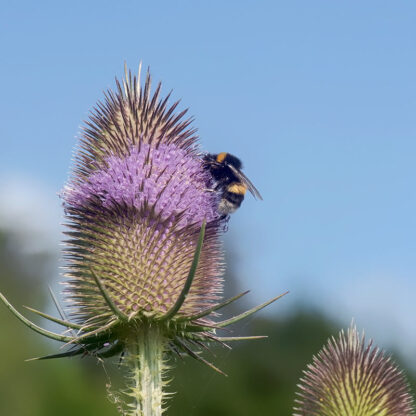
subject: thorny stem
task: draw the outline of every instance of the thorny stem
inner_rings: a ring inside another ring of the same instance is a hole
[[[163,380],[163,376],[166,366],[163,359],[163,355],[166,344],[166,340],[161,334],[157,327],[152,327],[138,333],[135,337],[130,340],[129,351],[127,359],[127,364],[130,368],[131,374],[131,384],[127,394],[132,398],[132,402],[128,405],[129,409],[125,414],[127,416],[161,416],[163,412],[162,407],[164,395],[163,388],[166,383]]]

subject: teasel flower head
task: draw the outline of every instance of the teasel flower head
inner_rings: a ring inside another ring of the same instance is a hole
[[[394,363],[390,357],[373,345],[371,339],[367,344],[363,333],[360,337],[355,325],[351,325],[346,334],[342,330],[337,339],[332,338],[313,359],[313,363],[309,365],[299,385],[298,397],[296,404],[294,416],[405,416],[414,415],[414,406],[407,382],[403,373]]]
[[[232,324],[276,301],[280,296],[228,320],[218,321],[218,310],[241,297],[247,292],[221,302],[222,288],[223,256],[220,239],[228,221],[218,210],[220,195],[215,191],[212,177],[204,164],[190,119],[184,120],[185,111],[175,114],[178,102],[168,107],[169,96],[160,99],[161,84],[152,92],[149,72],[142,88],[139,78],[126,71],[122,83],[116,80],[117,92],[107,91],[104,102],[97,105],[83,129],[70,178],[62,193],[66,218],[65,265],[65,310],[52,295],[61,317],[56,318],[31,308],[29,310],[67,328],[61,335],[38,327],[21,314],[0,293],[0,299],[26,325],[45,336],[65,343],[69,350],[38,359],[57,358],[89,354],[101,359],[122,353],[128,370],[128,381],[121,410],[124,415],[161,415],[166,394],[164,376],[166,368],[166,354],[188,355],[222,372],[203,358],[198,350],[210,343],[225,345],[231,341],[261,337],[222,337],[216,331]]]
[[[68,286],[66,293],[74,309],[71,315],[83,325],[102,326],[115,315],[103,297],[98,301],[100,290],[95,281],[97,277],[122,316],[130,320],[134,317],[161,318],[174,306],[186,281],[193,259],[202,225],[206,224],[204,243],[189,293],[178,311],[178,316],[189,316],[212,304],[220,295],[222,288],[222,254],[219,236],[224,222],[218,212],[218,195],[210,190],[210,175],[204,167],[196,145],[195,130],[189,128],[190,120],[181,121],[184,114],[174,115],[174,106],[167,109],[167,100],[159,100],[160,83],[152,97],[150,92],[151,82],[148,74],[143,91],[135,78],[128,77],[122,87],[119,83],[117,95],[108,91],[106,104],[99,104],[84,129],[79,150],[76,154],[74,172],[63,193],[69,237],[66,250]]]

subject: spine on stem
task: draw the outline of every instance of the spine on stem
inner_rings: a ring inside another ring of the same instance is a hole
[[[164,373],[168,368],[164,361],[164,352],[166,345],[166,340],[160,332],[158,328],[152,327],[140,332],[130,339],[128,349],[128,355],[126,358],[126,364],[129,368],[130,372],[130,379],[129,388],[127,394],[131,399],[125,416],[161,416],[163,412],[163,402],[164,398],[167,394],[163,391],[167,383],[164,380]]]

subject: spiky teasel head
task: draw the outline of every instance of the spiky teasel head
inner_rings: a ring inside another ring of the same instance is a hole
[[[360,336],[354,324],[350,326],[346,335],[342,330],[337,339],[333,338],[329,340],[327,344],[313,359],[313,363],[309,365],[299,386],[300,390],[294,416],[401,416],[414,415],[413,401],[405,377],[402,372],[392,361],[390,357],[372,345],[372,341],[366,344],[364,334]]]
[[[218,310],[247,293],[219,303],[222,292],[223,256],[219,237],[225,228],[225,221],[218,209],[220,197],[198,151],[194,130],[189,127],[190,120],[181,121],[186,111],[174,114],[177,103],[168,108],[168,97],[160,99],[160,83],[152,95],[149,73],[142,89],[139,79],[126,72],[125,80],[121,84],[117,81],[117,92],[107,91],[105,103],[99,103],[84,127],[71,176],[62,194],[66,217],[67,239],[64,251],[66,262],[65,292],[68,310],[64,311],[53,297],[62,319],[56,318],[31,308],[29,310],[67,328],[63,334],[56,334],[39,327],[20,314],[0,292],[0,299],[25,324],[42,335],[65,343],[70,347],[67,351],[40,359],[90,354],[103,359],[127,351],[125,363],[130,369],[131,378],[126,396],[133,398],[127,405],[126,415],[160,415],[162,409],[164,360],[166,352],[185,353],[219,371],[194,350],[213,341],[227,346],[225,342],[259,337],[221,337],[215,331],[243,319],[277,300],[280,296],[227,320],[214,320]],[[144,413],[144,409],[158,409],[156,413]]]
[[[106,327],[117,317],[125,321],[162,320],[175,305],[186,283],[194,257],[201,228],[204,223],[204,238],[193,280],[185,299],[172,318],[176,319],[189,317],[212,305],[221,295],[223,262],[219,237],[224,225],[218,210],[218,194],[209,190],[211,178],[199,155],[193,130],[189,128],[190,120],[181,121],[185,112],[174,114],[177,103],[168,108],[166,99],[159,99],[160,83],[151,95],[151,80],[148,73],[143,89],[135,76],[127,75],[122,85],[117,82],[117,92],[107,91],[105,104],[99,103],[83,131],[80,147],[76,154],[74,171],[63,193],[69,238],[66,243],[65,256],[67,260],[67,298],[72,307],[71,316],[84,328]]]

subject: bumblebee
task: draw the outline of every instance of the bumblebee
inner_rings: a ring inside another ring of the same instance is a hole
[[[205,154],[203,158],[206,167],[209,171],[213,179],[214,185],[213,191],[221,192],[221,199],[219,205],[219,211],[224,217],[236,211],[240,206],[244,198],[246,192],[248,189],[256,199],[262,199],[260,193],[246,176],[242,172],[242,162],[235,156],[225,152],[217,154]]]

